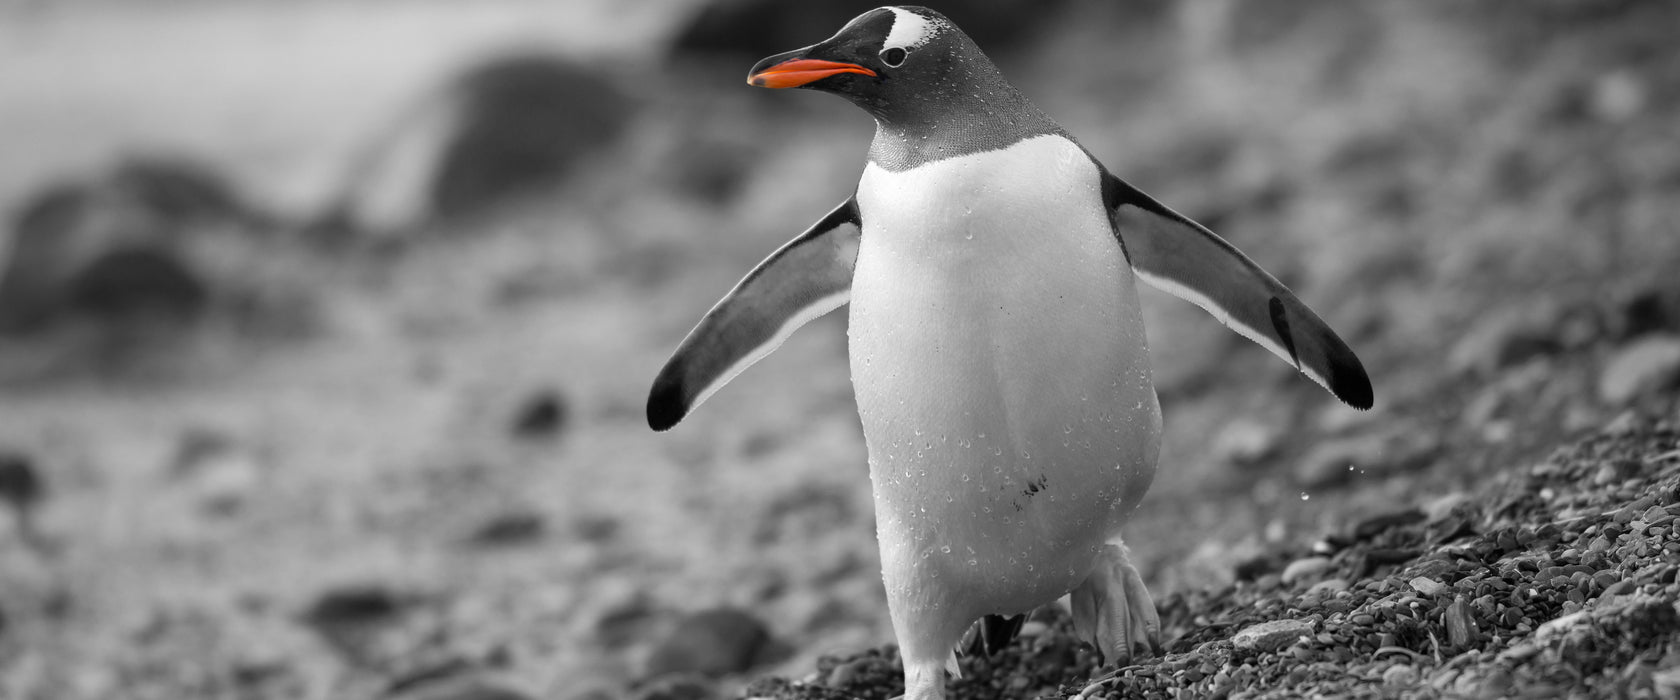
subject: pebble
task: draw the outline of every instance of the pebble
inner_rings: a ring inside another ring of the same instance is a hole
[[[1313,629],[1313,623],[1306,620],[1285,619],[1263,622],[1245,628],[1232,637],[1232,643],[1239,650],[1250,652],[1271,652],[1288,646],[1303,636],[1310,636]]]
[[[1427,596],[1434,596],[1446,590],[1445,585],[1433,579],[1419,576],[1410,580],[1409,585],[1415,590]]]
[[[1309,589],[1309,593],[1327,594],[1331,594],[1347,590],[1350,584],[1345,579],[1339,578],[1331,578],[1319,582],[1315,584]]]
[[[526,511],[512,511],[494,515],[476,527],[468,539],[471,544],[486,546],[509,546],[529,543],[541,539],[546,529],[546,521],[541,513]]]
[[[1415,684],[1419,677],[1417,670],[1409,664],[1397,664],[1384,671],[1382,675],[1384,685],[1395,686],[1407,686]]]
[[[1664,334],[1643,337],[1618,350],[1606,363],[1599,377],[1597,388],[1599,396],[1604,402],[1614,405],[1625,404],[1645,392],[1668,388],[1680,381],[1680,337]]]
[[[537,392],[530,396],[516,413],[510,432],[516,437],[524,439],[543,439],[555,437],[564,426],[566,415],[566,406],[559,393],[551,389],[545,389]]]
[[[1307,557],[1293,561],[1285,567],[1281,575],[1281,581],[1285,584],[1291,584],[1301,581],[1317,580],[1334,565],[1328,557]]]
[[[678,621],[666,637],[656,643],[647,661],[646,676],[655,677],[676,673],[696,673],[707,676],[716,677],[746,670],[753,665],[758,655],[770,641],[769,630],[760,620],[748,612],[733,608],[717,608],[692,614]]]
[[[1447,608],[1444,618],[1445,625],[1447,629],[1449,641],[1453,647],[1460,649],[1467,647],[1479,637],[1479,629],[1469,611],[1469,607],[1464,597],[1459,597]]]
[[[384,622],[394,618],[414,602],[413,597],[396,592],[380,584],[353,584],[324,591],[301,615],[302,621],[319,628],[329,628],[350,625],[360,625]]]

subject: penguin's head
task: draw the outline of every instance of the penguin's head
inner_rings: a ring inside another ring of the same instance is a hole
[[[841,95],[879,118],[890,118],[894,112],[914,108],[916,104],[932,99],[940,86],[951,86],[958,82],[954,74],[980,70],[994,70],[979,49],[956,26],[938,12],[920,6],[881,7],[856,17],[829,39],[808,47],[771,56],[758,62],[749,73],[748,84],[770,88],[808,88]]]

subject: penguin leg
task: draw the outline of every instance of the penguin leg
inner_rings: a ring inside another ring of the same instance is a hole
[[[1091,643],[1106,661],[1121,666],[1130,665],[1135,650],[1141,648],[1145,654],[1158,650],[1160,642],[1160,621],[1153,602],[1123,544],[1117,541],[1100,548],[1091,575],[1070,593],[1071,610],[1076,633],[1082,640]]]
[[[947,672],[953,677],[960,676],[955,650],[974,618],[954,609],[951,592],[943,587],[937,579],[924,575],[928,567],[884,566],[883,578],[888,594],[889,610],[904,670],[905,692],[901,700],[945,700]],[[883,559],[888,562],[895,561],[887,549],[883,547]]]

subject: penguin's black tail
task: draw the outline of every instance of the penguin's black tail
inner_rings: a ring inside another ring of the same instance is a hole
[[[1022,628],[1026,619],[1025,613],[1008,617],[997,615],[987,615],[974,623],[964,637],[961,647],[962,654],[971,656],[993,655],[1000,651],[1014,639]]]

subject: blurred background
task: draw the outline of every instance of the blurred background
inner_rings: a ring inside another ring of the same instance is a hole
[[[817,655],[889,642],[864,456],[846,371],[843,313],[814,323],[669,434],[646,429],[642,404],[655,371],[699,316],[756,262],[852,192],[873,124],[832,95],[748,89],[744,73],[761,56],[821,41],[869,3],[750,0],[376,0],[3,1],[0,19],[0,698],[485,698],[710,697],[763,673],[806,674]],[[1127,537],[1156,597],[1228,585],[1282,546],[1395,504],[1442,498],[1609,422],[1675,415],[1680,368],[1680,3],[1613,0],[1351,3],[1336,0],[954,1],[937,6],[985,46],[1014,82],[1120,176],[1221,233],[1292,287],[1358,350],[1376,384],[1378,408],[1356,413],[1188,304],[1144,291],[1167,434],[1160,475]]]

